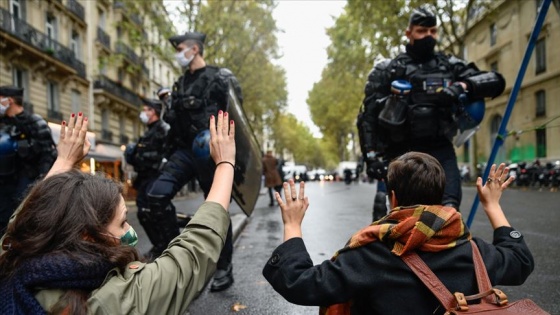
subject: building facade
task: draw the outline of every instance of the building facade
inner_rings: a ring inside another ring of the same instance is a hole
[[[496,157],[495,162],[514,162],[539,160],[550,162],[560,160],[560,96],[560,45],[560,11],[551,4],[524,77],[507,126],[508,135]],[[486,113],[480,129],[467,145],[458,150],[459,162],[486,162],[489,156],[501,122],[505,112],[507,103],[517,76],[537,15],[538,9],[542,0],[532,0],[526,1],[514,0],[495,2],[492,8],[484,13],[472,12],[472,21],[466,33],[464,56],[466,60],[473,61],[483,70],[495,70],[503,74],[506,80],[506,89],[502,95],[492,100],[486,100]]]
[[[122,151],[125,144],[135,141],[145,130],[138,117],[142,107],[141,97],[153,98],[158,87],[171,86],[181,69],[172,62],[172,50],[167,40],[169,34],[175,31],[161,0],[148,1],[86,0],[2,0],[0,4],[0,85],[16,85],[25,89],[24,96],[26,110],[39,114],[47,120],[57,142],[61,120],[68,118],[71,112],[82,112],[89,117],[89,138],[93,145],[89,155],[81,167],[86,171],[102,171],[115,178],[124,179],[122,160]]]

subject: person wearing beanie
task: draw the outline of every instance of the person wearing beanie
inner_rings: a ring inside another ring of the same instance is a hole
[[[401,52],[396,58],[384,60],[376,64],[368,76],[363,103],[363,110],[358,115],[357,121],[361,150],[367,165],[366,170],[368,176],[380,182],[373,206],[373,221],[379,220],[387,214],[385,184],[388,163],[405,152],[414,151],[423,152],[434,156],[444,168],[446,177],[445,191],[440,204],[459,209],[462,197],[461,186],[461,178],[457,163],[457,159],[452,141],[458,132],[458,109],[466,103],[472,103],[488,97],[497,97],[504,91],[505,81],[500,73],[480,71],[474,63],[469,63],[454,56],[444,54],[435,50],[439,37],[436,15],[427,4],[412,10],[405,33],[408,40],[405,52]]]

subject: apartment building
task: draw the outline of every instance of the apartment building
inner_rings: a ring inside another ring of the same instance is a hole
[[[535,160],[548,161],[560,160],[560,71],[560,13],[555,6],[551,5],[540,33],[507,126],[508,135],[496,158],[496,162],[510,161],[514,162]],[[480,129],[467,146],[458,150],[459,162],[486,162],[489,156],[501,122],[504,116],[508,99],[517,76],[538,12],[542,0],[511,0],[495,2],[491,10],[484,12],[471,12],[472,20],[465,37],[464,59],[475,62],[482,70],[495,70],[503,74],[507,82],[505,92],[500,96],[492,100],[486,100],[486,113]]]
[[[142,105],[141,97],[152,98],[159,87],[172,85],[180,70],[172,61],[173,50],[167,40],[168,32],[175,32],[161,0],[145,1],[89,0],[1,0],[0,5],[0,85],[16,85],[25,89],[25,108],[44,117],[52,128],[55,141],[58,137],[61,119],[66,119],[71,112],[83,112],[90,117],[90,133],[88,137],[92,143],[92,148],[81,168],[86,171],[102,171],[115,178],[123,179],[122,166],[122,152],[125,144],[135,141],[145,130],[138,118]]]

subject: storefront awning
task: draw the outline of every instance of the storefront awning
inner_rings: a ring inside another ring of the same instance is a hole
[[[119,146],[108,144],[97,144],[95,150],[90,150],[86,158],[93,158],[100,162],[117,161],[121,161],[123,157],[123,152]]]

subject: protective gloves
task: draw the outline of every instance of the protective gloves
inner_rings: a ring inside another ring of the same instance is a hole
[[[440,94],[440,101],[441,99],[443,105],[446,106],[450,107],[459,102],[459,96],[462,94],[467,93],[459,82],[455,82],[450,86],[444,88]]]

